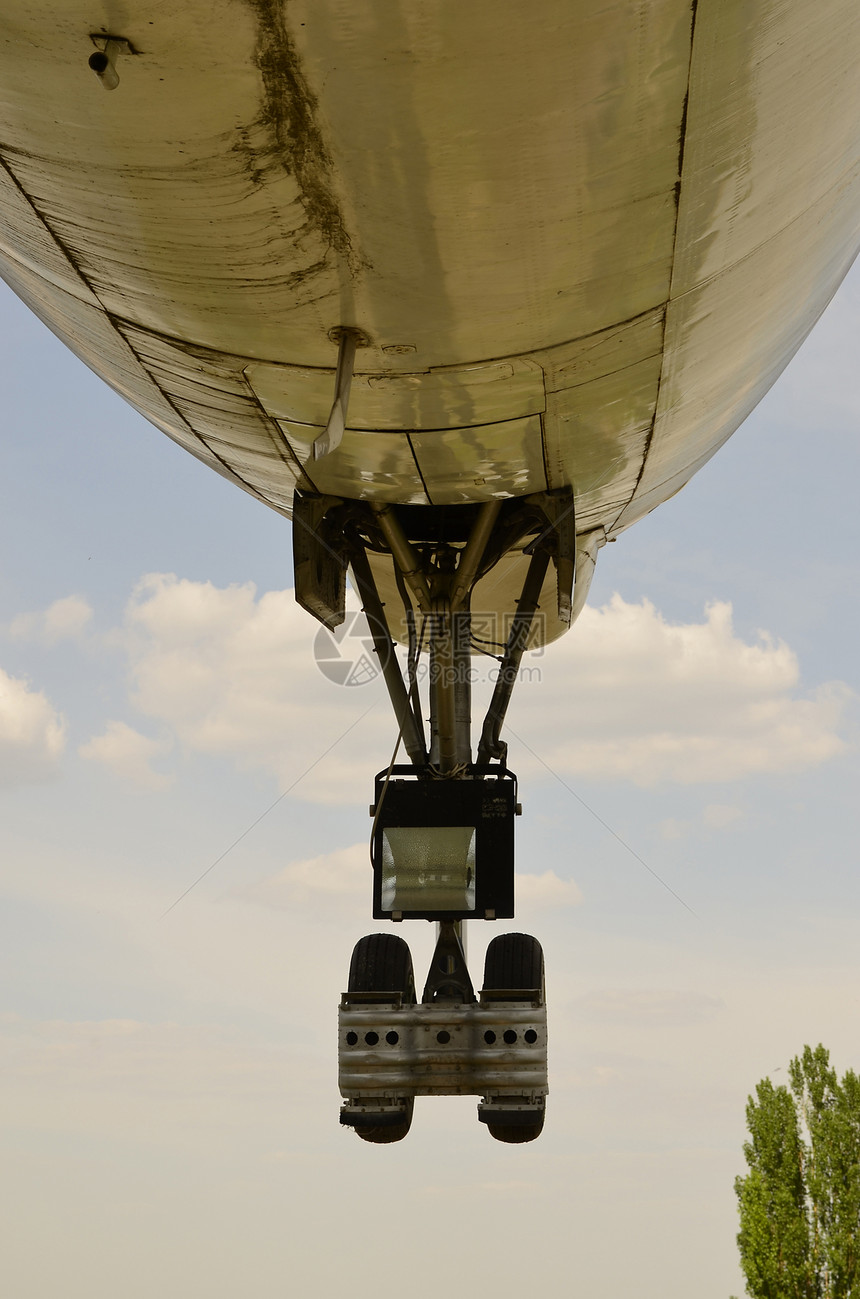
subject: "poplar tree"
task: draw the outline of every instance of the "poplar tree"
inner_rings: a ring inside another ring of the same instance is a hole
[[[749,1173],[735,1180],[740,1218],[739,1250],[748,1293],[754,1299],[860,1299],[860,1079],[850,1070],[840,1082],[829,1062],[829,1054],[821,1044],[813,1051],[809,1046],[789,1065],[789,1086],[774,1087],[768,1078],[757,1084],[755,1096],[748,1098],[746,1114],[750,1138],[743,1147]]]

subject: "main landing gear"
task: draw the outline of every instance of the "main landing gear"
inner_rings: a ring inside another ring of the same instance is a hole
[[[496,937],[487,949],[483,989],[474,997],[454,924],[443,922],[422,1003],[416,1004],[411,958],[407,944],[396,935],[374,934],[360,940],[352,955],[348,991],[342,995],[339,1017],[339,1085],[345,1100],[339,1119],[369,1143],[400,1141],[410,1130],[415,1095],[480,1095],[478,1117],[494,1138],[507,1143],[532,1141],[542,1132],[547,1086],[547,1043],[543,959],[539,942],[527,934],[507,934]]]
[[[520,813],[516,777],[508,769],[500,732],[524,651],[537,635],[536,617],[541,601],[552,600],[555,623],[569,624],[577,553],[571,492],[567,491],[461,507],[398,507],[297,493],[293,510],[298,602],[331,628],[345,618],[345,568],[350,565],[373,641],[410,763],[390,766],[376,777],[371,844],[374,919],[396,922],[418,918],[437,922],[437,944],[419,1003],[408,943],[390,933],[371,934],[356,943],[339,1012],[339,1085],[344,1101],[339,1121],[368,1143],[398,1142],[409,1133],[416,1095],[478,1095],[478,1119],[499,1142],[531,1142],[542,1132],[547,1091],[547,1030],[543,955],[539,942],[528,934],[504,933],[487,948],[482,987],[475,993],[464,953],[464,930],[467,919],[504,920],[514,916],[514,817]],[[521,594],[508,615],[502,610],[494,627],[475,634],[476,586],[500,562],[508,576],[523,568]],[[496,682],[473,762],[471,743],[471,655],[490,646],[500,651]],[[429,658],[429,744],[418,689],[418,666],[423,653]],[[394,634],[409,645],[405,679],[395,655]],[[382,594],[403,612],[390,619]],[[551,561],[557,580],[546,589]]]

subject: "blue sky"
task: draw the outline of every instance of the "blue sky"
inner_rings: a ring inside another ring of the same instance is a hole
[[[542,679],[524,685],[510,713],[510,762],[522,779],[520,926],[545,942],[549,978],[552,1088],[545,1136],[531,1147],[500,1147],[476,1123],[472,1098],[418,1102],[412,1135],[398,1147],[368,1147],[337,1127],[335,1011],[352,944],[371,924],[364,849],[372,774],[387,762],[394,733],[378,689],[334,687],[313,662],[314,623],[292,605],[289,525],[181,452],[92,376],[5,290],[0,300],[4,401],[0,528],[0,1088],[3,1098],[0,1204],[11,1234],[3,1265],[16,1299],[176,1296],[393,1295],[435,1296],[439,1277],[426,1263],[428,1234],[443,1240],[454,1293],[589,1295],[591,1299],[721,1299],[739,1293],[733,1177],[743,1169],[744,1101],[757,1080],[820,1039],[840,1070],[858,1066],[858,689],[860,526],[853,498],[858,466],[860,275],[854,273],[769,398],[685,491],[601,553],[588,610],[568,639],[533,662]],[[165,917],[165,909],[333,743],[332,751]],[[420,966],[429,959],[430,926],[404,926]],[[469,940],[475,968],[493,929],[475,925]]]

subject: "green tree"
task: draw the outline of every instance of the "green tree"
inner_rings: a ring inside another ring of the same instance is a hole
[[[850,1070],[840,1082],[829,1063],[829,1054],[821,1044],[814,1051],[808,1046],[789,1066],[790,1086],[774,1087],[768,1078],[757,1084],[755,1096],[748,1099],[746,1114],[750,1139],[743,1145],[749,1173],[735,1181],[741,1223],[738,1244],[749,1295],[754,1299],[860,1299],[860,1079]]]

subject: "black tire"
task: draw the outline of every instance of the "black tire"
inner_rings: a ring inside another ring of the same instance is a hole
[[[348,992],[385,992],[402,993],[403,1004],[415,1004],[416,999],[412,959],[408,944],[398,936],[386,933],[369,935],[359,940],[352,953],[348,979]],[[350,1124],[361,1139],[374,1144],[387,1144],[403,1140],[409,1132],[413,1115],[414,1097],[404,1098],[406,1111],[402,1120],[396,1122],[376,1123],[371,1115],[367,1115],[367,1122],[354,1122]]]
[[[395,1122],[380,1123],[375,1121],[372,1115],[354,1115],[349,1125],[363,1141],[375,1144],[387,1144],[403,1140],[409,1133],[413,1115],[414,1097],[405,1098],[405,1113],[402,1119]]]
[[[415,1004],[415,987],[411,953],[407,943],[399,936],[384,933],[369,935],[359,940],[352,953],[348,978],[348,992],[393,992],[402,994],[404,1004]]]
[[[500,935],[492,940],[486,951],[484,973],[484,988],[494,990],[518,990],[539,989],[542,1001],[544,997],[544,960],[541,945],[532,935],[512,933]]]
[[[539,989],[542,1002],[545,996],[544,959],[541,944],[532,935],[514,933],[500,935],[493,939],[487,948],[484,971],[484,989],[517,991]],[[487,1123],[488,1131],[493,1138],[501,1142],[515,1144],[530,1142],[540,1136],[544,1125],[545,1102],[541,1100],[533,1122],[523,1122],[519,1113],[513,1114],[503,1122]]]
[[[538,1112],[538,1116],[533,1122],[497,1123],[490,1123],[486,1125],[490,1134],[494,1139],[506,1143],[524,1143],[532,1141],[538,1138],[543,1130],[544,1122],[544,1103],[541,1102]]]

